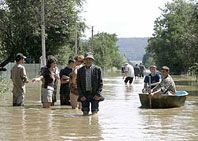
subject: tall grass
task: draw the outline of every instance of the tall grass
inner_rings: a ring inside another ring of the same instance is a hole
[[[7,93],[9,93],[11,90],[11,85],[9,80],[6,80],[6,78],[3,78],[1,75],[0,78],[0,95]]]
[[[198,63],[194,63],[194,65],[189,68],[188,73],[190,75],[195,77],[196,81],[198,81]]]

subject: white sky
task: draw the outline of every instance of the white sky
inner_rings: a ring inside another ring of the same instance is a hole
[[[94,26],[94,34],[101,32],[114,33],[118,35],[118,37],[151,37],[153,32],[154,23],[155,19],[161,15],[161,11],[159,7],[163,8],[166,2],[171,1],[173,0],[85,0],[87,1],[84,5],[84,11],[85,11],[82,15],[82,16],[85,20],[86,24],[90,27],[90,29],[86,30],[85,34],[88,38],[89,37],[91,36],[91,26]]]

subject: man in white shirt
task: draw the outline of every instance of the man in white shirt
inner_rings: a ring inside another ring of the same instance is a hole
[[[125,63],[124,68],[124,75],[125,79],[124,80],[126,86],[129,81],[130,86],[132,84],[134,76],[134,70],[133,66],[127,63]]]

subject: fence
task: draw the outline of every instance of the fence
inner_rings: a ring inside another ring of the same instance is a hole
[[[29,79],[31,79],[38,76],[40,74],[40,70],[41,66],[38,62],[38,64],[22,64],[25,66],[27,75]],[[8,70],[6,71],[4,71],[0,72],[0,77],[6,78],[10,78],[10,72],[12,68],[15,64],[16,63],[11,63],[7,64],[5,68]],[[63,66],[58,66],[59,70],[65,67]]]
[[[39,75],[40,69],[40,64],[24,64],[24,66],[25,66],[28,78],[32,79],[33,78]],[[10,72],[12,68],[15,64],[16,63],[10,63],[4,67],[8,70],[6,71],[0,72],[0,76],[4,78],[10,78]]]
[[[27,75],[29,79],[31,79],[36,77],[40,74],[40,70],[41,66],[38,62],[37,64],[22,64],[25,66]],[[6,78],[10,78],[10,72],[12,68],[15,64],[16,63],[11,63],[7,64],[5,68],[8,70],[6,71],[1,71],[0,73],[0,77]],[[118,73],[120,73],[116,68],[108,69],[107,71],[104,67],[103,69],[103,76],[111,76],[118,75]],[[59,71],[65,67],[66,66],[60,65],[58,65]]]

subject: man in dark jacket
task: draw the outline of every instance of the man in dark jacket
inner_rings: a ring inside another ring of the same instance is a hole
[[[101,69],[98,67],[92,64],[94,60],[94,59],[93,55],[89,53],[90,54],[86,54],[85,57],[84,61],[85,65],[78,70],[77,77],[77,87],[79,95],[79,100],[82,104],[82,109],[83,115],[88,115],[90,110],[90,103],[91,105],[91,110],[92,114],[96,114],[99,110],[99,101],[103,100],[103,97],[101,96],[102,86],[103,88],[103,83]]]

